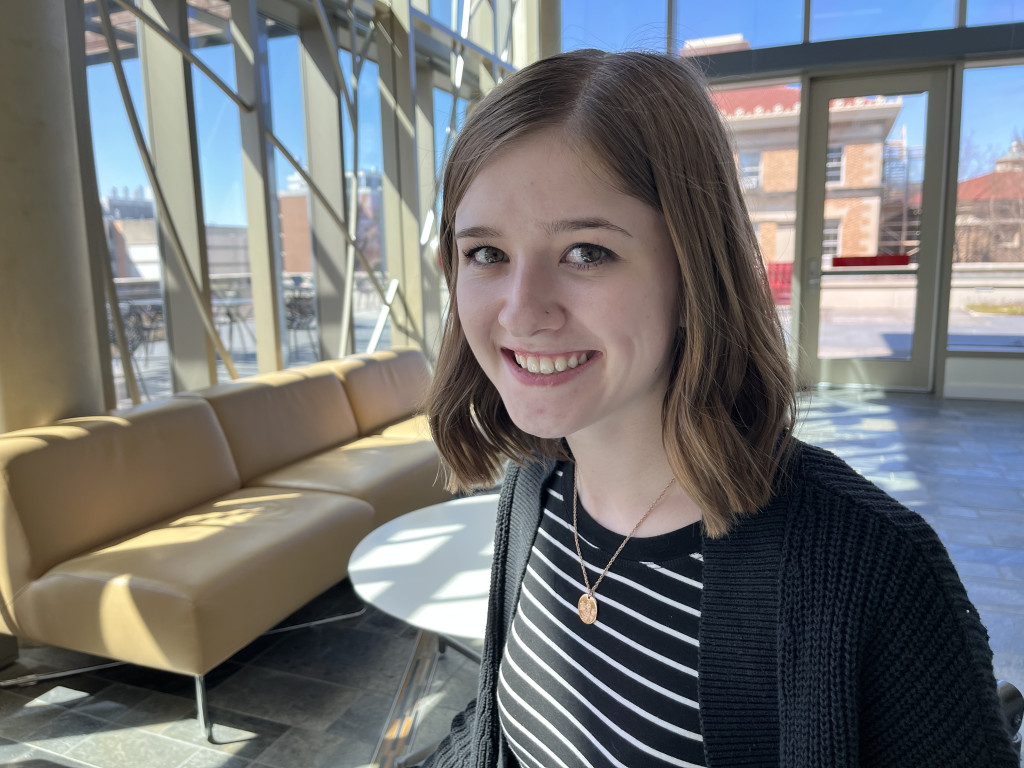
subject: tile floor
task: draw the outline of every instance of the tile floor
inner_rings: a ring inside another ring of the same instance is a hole
[[[212,672],[208,679],[217,746],[201,739],[195,721],[191,679],[123,666],[24,688],[0,690],[0,764],[28,768],[306,768],[367,766],[415,639],[415,632],[372,608],[355,620],[261,638]],[[818,391],[804,400],[800,436],[837,452],[873,481],[925,516],[941,535],[990,632],[997,675],[1024,687],[1024,408],[1019,404],[942,401],[923,396]],[[450,650],[439,664],[416,744],[429,744],[445,732],[451,718],[475,692],[474,665]],[[83,655],[52,648],[23,646],[18,664],[3,671],[4,678],[80,664]],[[359,602],[344,582],[298,612],[291,620],[308,620],[352,609]]]

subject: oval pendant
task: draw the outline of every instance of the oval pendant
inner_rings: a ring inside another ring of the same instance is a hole
[[[597,603],[593,596],[585,593],[580,598],[578,602],[578,612],[581,619],[585,624],[592,624],[596,621],[597,615]]]

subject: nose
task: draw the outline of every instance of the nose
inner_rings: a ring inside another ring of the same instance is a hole
[[[514,261],[506,282],[503,305],[498,317],[499,323],[514,337],[524,338],[545,330],[556,330],[564,321],[564,310],[558,292],[557,277],[543,264],[530,263],[529,259],[520,259]]]

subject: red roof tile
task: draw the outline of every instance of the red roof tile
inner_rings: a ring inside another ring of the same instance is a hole
[[[977,177],[965,180],[958,185],[958,201],[967,201],[1011,200],[1024,199],[1024,171],[1006,171],[1002,172],[993,172]]]
[[[713,91],[710,96],[723,114],[732,115],[741,109],[741,114],[766,113],[790,111],[799,105],[801,96],[800,89],[783,85],[729,90]]]

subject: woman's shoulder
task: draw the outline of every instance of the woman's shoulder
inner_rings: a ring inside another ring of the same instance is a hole
[[[558,465],[555,461],[538,457],[531,457],[530,459],[518,462],[508,461],[503,479],[499,501],[498,516],[499,526],[506,525],[521,527],[527,532],[535,527],[540,515],[542,490]]]
[[[812,547],[814,556],[827,555],[832,549],[858,549],[875,536],[895,540],[938,542],[937,536],[924,519],[854,469],[845,461],[830,451],[794,438],[790,443],[789,452],[778,477],[776,492],[765,505],[752,514],[741,516],[737,524],[721,542],[724,549],[751,547],[763,548],[766,539],[775,540],[780,557],[783,549],[791,552],[793,548]]]
[[[539,497],[541,489],[561,463],[538,456],[533,456],[521,461],[508,461],[501,489],[502,496],[510,504],[514,503],[518,505],[530,503]]]
[[[782,626],[780,658],[811,663],[815,660],[856,657],[857,683],[873,695],[859,702],[864,759],[867,764],[946,765],[989,765],[1002,737],[996,712],[992,657],[984,627],[939,536],[925,520],[827,450],[799,442],[795,448],[781,495],[786,503],[776,506],[783,530],[778,585],[778,617]],[[946,741],[894,741],[891,737],[893,723],[907,724],[912,713],[900,708],[908,701],[919,701],[944,695],[945,724],[951,728]],[[909,750],[899,760],[884,750]],[[917,759],[934,752],[938,759]],[[835,671],[826,664],[820,672]]]
[[[935,532],[919,513],[909,508],[833,453],[821,447],[794,440],[794,446],[785,475],[780,484],[779,494],[785,497],[789,526],[803,527],[830,526],[836,534],[846,530],[850,536],[859,537],[866,529],[875,528],[891,536],[938,541]]]
[[[927,582],[947,595],[954,594],[958,602],[966,598],[957,573],[938,534],[920,514],[904,505],[831,452],[816,446],[797,443],[783,492],[786,496],[784,549],[791,564],[828,563],[858,576],[860,585],[874,584],[876,589],[884,582],[898,583],[902,580],[918,579],[922,589]]]

